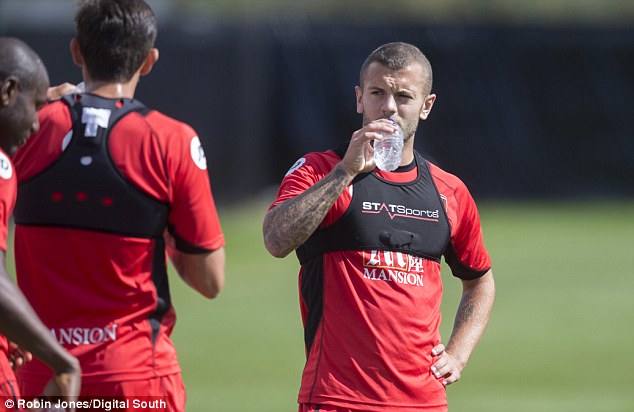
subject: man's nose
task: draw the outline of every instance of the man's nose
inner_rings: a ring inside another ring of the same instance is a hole
[[[390,95],[387,95],[384,102],[383,107],[384,114],[385,114],[387,118],[396,113],[397,109],[397,107],[396,102],[394,97]]]

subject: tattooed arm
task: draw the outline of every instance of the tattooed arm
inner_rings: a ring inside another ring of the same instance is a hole
[[[431,369],[437,378],[444,377],[443,382],[445,386],[456,382],[461,378],[461,373],[484,331],[488,323],[492,311],[495,293],[495,286],[492,272],[490,269],[486,274],[475,280],[463,280],[463,294],[457,311],[452,333],[446,348],[441,344],[433,348],[432,355],[437,358]]]
[[[270,210],[265,217],[264,224],[264,242],[268,251],[275,257],[284,257],[306,241],[319,225],[336,200],[355,177],[349,174],[338,164],[328,175],[300,195],[286,201]]]
[[[394,129],[393,123],[385,119],[380,119],[369,123],[353,134],[344,158],[322,179],[301,194],[282,203],[269,210],[264,220],[263,229],[265,247],[274,257],[284,257],[304,243],[317,228],[324,218],[336,200],[357,175],[361,173],[366,173],[374,169],[373,151],[370,141],[381,137],[380,133],[392,133]]]

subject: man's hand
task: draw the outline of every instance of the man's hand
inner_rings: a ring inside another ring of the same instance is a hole
[[[9,342],[9,361],[12,368],[16,370],[28,362],[32,360],[32,354],[29,352],[21,348],[16,344],[12,342]]]
[[[432,355],[436,361],[432,366],[431,371],[437,379],[443,378],[442,383],[445,387],[456,382],[460,379],[462,371],[465,365],[454,356],[445,350],[445,347],[442,343],[432,349]]]
[[[463,280],[463,294],[457,312],[453,330],[446,348],[442,343],[432,349],[432,356],[436,359],[431,368],[432,373],[446,386],[456,382],[461,378],[461,373],[465,367],[476,345],[483,333],[489,320],[493,306],[495,293],[495,287],[492,270],[488,270],[481,278],[470,280]]]
[[[77,87],[80,85],[74,85],[68,82],[55,86],[49,87],[47,91],[47,100],[51,101],[58,100],[65,95],[73,93],[80,93],[83,91],[81,87]]]
[[[52,400],[57,399],[61,399],[69,402],[70,405],[74,405],[74,401],[76,401],[81,391],[81,371],[79,363],[76,359],[71,357],[69,360],[69,365],[67,369],[62,372],[57,372],[55,376],[50,380],[44,389],[42,396]],[[75,412],[76,408],[72,407],[65,410],[68,412]]]
[[[393,123],[387,119],[378,119],[369,123],[362,128],[353,133],[349,146],[341,162],[341,166],[345,172],[352,176],[362,173],[367,173],[374,169],[376,165],[373,158],[374,152],[371,141],[381,139],[383,135],[388,135],[394,133],[396,129]]]

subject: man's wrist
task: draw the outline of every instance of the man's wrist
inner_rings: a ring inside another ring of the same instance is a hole
[[[56,375],[60,375],[66,373],[74,373],[80,369],[80,364],[78,360],[63,348],[61,348],[62,353],[58,353],[54,360],[51,361],[49,365],[55,374]]]
[[[350,181],[351,181],[357,176],[358,172],[349,170],[343,163],[343,161],[338,162],[335,167],[334,169],[336,173],[337,172],[348,177],[349,177]]]

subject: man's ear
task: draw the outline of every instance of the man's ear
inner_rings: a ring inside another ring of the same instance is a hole
[[[14,75],[9,75],[4,79],[0,85],[0,107],[6,107],[11,106],[15,102],[20,91],[20,83],[18,79]]]
[[[148,54],[140,70],[140,76],[144,76],[150,73],[152,69],[154,64],[158,61],[159,57],[159,52],[157,48],[152,48]]]
[[[76,38],[73,38],[70,43],[70,49],[73,61],[77,66],[82,67],[84,66],[84,59],[77,41]]]
[[[356,102],[357,113],[362,114],[364,110],[362,96],[363,98],[363,92],[361,87],[359,86],[355,86],[355,90]]]
[[[436,99],[436,95],[434,94],[429,94],[425,99],[424,104],[421,110],[419,117],[422,120],[426,120],[428,117],[431,111],[433,106]]]

